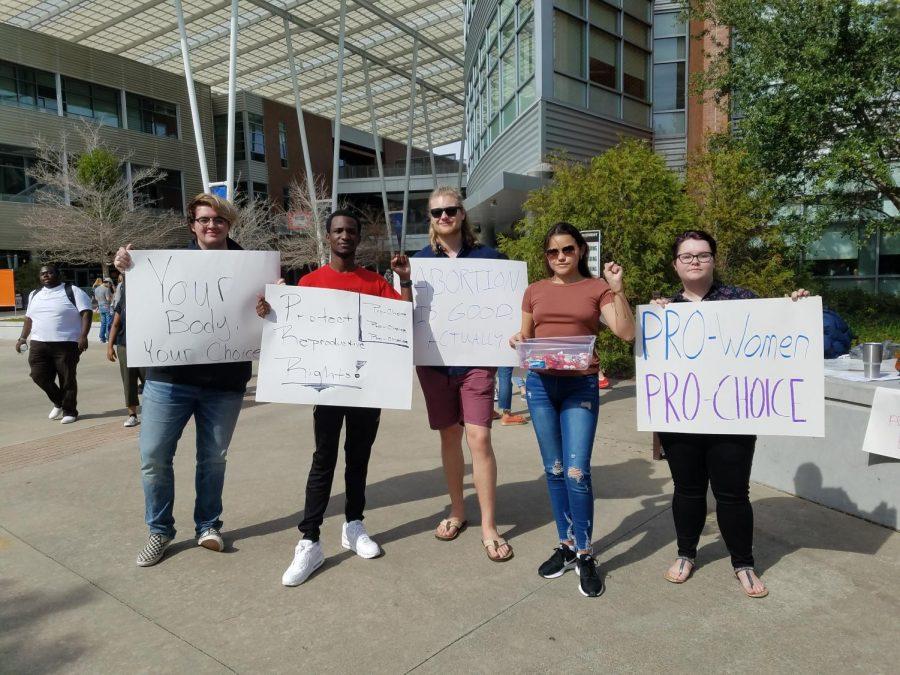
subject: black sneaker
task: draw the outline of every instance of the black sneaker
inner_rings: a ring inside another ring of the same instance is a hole
[[[602,579],[598,572],[595,559],[589,554],[582,554],[578,556],[576,568],[579,576],[579,591],[586,597],[598,597],[603,594],[605,587]]]
[[[553,555],[539,567],[538,574],[542,577],[548,579],[557,578],[561,576],[567,571],[575,567],[577,557],[575,551],[570,548],[566,545],[561,543],[554,551]]]

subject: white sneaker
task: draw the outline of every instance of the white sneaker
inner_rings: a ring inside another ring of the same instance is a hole
[[[53,420],[57,420],[62,418],[63,412],[62,408],[57,407],[53,407],[48,415],[48,419]]]
[[[356,520],[344,524],[342,530],[342,546],[346,549],[352,550],[359,556],[363,558],[370,559],[379,556],[382,552],[378,544],[371,539],[368,534],[362,521]]]
[[[77,416],[67,415],[63,416],[61,420],[61,424],[68,424],[73,423],[77,420]]]
[[[297,586],[301,584],[317,569],[324,563],[324,556],[320,543],[302,539],[296,544],[294,558],[291,564],[284,573],[282,577],[282,584],[286,586]]]
[[[224,542],[218,529],[211,526],[203,531],[198,538],[198,545],[205,548],[213,551],[220,552],[224,550]]]
[[[139,423],[138,417],[135,415],[129,415],[127,419],[123,424],[124,427],[136,427]]]

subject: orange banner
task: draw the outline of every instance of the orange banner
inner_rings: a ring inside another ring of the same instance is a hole
[[[0,270],[0,307],[15,307],[15,295],[14,274],[13,270],[5,269]]]

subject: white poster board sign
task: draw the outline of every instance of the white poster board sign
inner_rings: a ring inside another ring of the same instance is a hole
[[[876,387],[862,450],[867,453],[896,458],[900,459],[900,389],[881,387]]]
[[[486,259],[412,258],[410,262],[414,304],[413,324],[414,336],[414,361],[416,365],[497,367],[519,365],[515,351],[509,347],[508,339],[521,330],[521,300],[528,284],[526,262]]]
[[[794,302],[789,299],[767,299],[690,303],[671,303],[664,307],[644,304],[638,308],[635,349],[638,429],[643,431],[804,436],[820,437],[824,436],[824,381],[821,297],[810,297]]]
[[[411,409],[413,365],[412,356],[412,306],[409,302],[329,289],[267,285],[266,298],[272,310],[265,320],[256,319],[264,327],[256,393],[256,401],[403,409]]]
[[[255,311],[258,295],[266,285],[280,276],[280,253],[272,251],[132,250],[131,255],[134,265],[127,275],[126,291],[127,313],[127,354],[129,367],[174,366],[254,360],[258,358],[262,326]]]
[[[588,247],[588,268],[594,277],[603,278],[602,270],[600,261],[601,251],[601,234],[600,230],[583,230],[581,233]]]

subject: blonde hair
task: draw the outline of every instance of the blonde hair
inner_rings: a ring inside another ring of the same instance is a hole
[[[235,225],[239,215],[237,208],[230,202],[216,195],[205,193],[200,193],[191,200],[187,206],[187,215],[189,228],[191,226],[195,217],[196,209],[201,206],[205,206],[214,210],[218,216],[226,219],[231,226]]]
[[[434,198],[442,196],[452,197],[460,208],[463,208],[464,216],[461,226],[461,232],[464,246],[470,248],[474,247],[477,243],[477,239],[468,219],[467,213],[463,205],[463,196],[457,189],[447,186],[439,186],[431,192],[428,199],[429,209],[431,203]],[[441,249],[429,212],[429,239],[432,250],[436,253]]]

